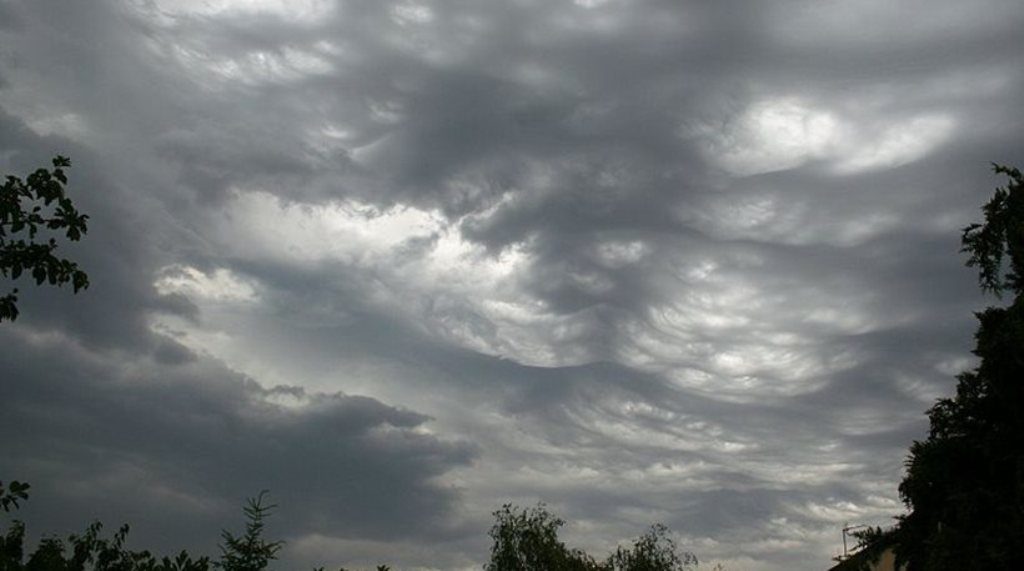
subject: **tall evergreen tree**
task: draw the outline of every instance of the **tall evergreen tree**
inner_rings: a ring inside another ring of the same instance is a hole
[[[962,239],[963,249],[970,257],[966,265],[978,268],[981,288],[1001,298],[1004,293],[1014,296],[1005,306],[991,307],[977,314],[979,322],[974,353],[981,359],[976,369],[959,375],[955,396],[939,400],[929,411],[930,429],[926,440],[913,442],[906,465],[907,473],[898,490],[910,513],[902,517],[894,532],[897,558],[910,571],[1024,570],[1024,294],[1024,179],[1018,169],[995,165],[995,171],[1010,178],[1006,187],[997,189],[992,199],[983,207],[985,222],[965,227]]]
[[[247,520],[245,532],[240,536],[236,536],[226,530],[222,531],[223,544],[221,546],[222,555],[220,561],[213,564],[218,568],[224,571],[264,571],[271,561],[276,559],[278,551],[282,548],[284,541],[268,541],[263,538],[264,520],[276,506],[263,504],[267,491],[262,491],[256,497],[248,499],[248,504],[243,510]]]

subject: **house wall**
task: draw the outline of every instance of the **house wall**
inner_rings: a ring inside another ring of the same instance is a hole
[[[891,549],[887,549],[882,555],[878,562],[870,567],[871,571],[897,571],[895,564],[895,555]]]

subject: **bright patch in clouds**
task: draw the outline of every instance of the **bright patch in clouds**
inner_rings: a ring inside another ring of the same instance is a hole
[[[427,24],[433,21],[435,17],[433,10],[428,6],[423,4],[409,2],[394,6],[391,11],[393,19],[400,25],[421,24]]]
[[[434,213],[410,207],[398,206],[384,210],[355,200],[337,201],[324,204],[289,203],[268,192],[258,191],[234,191],[230,207],[224,211],[225,218],[213,226],[218,229],[217,236],[239,255],[255,259],[269,257],[294,263],[310,263],[322,261],[365,262],[370,263],[392,250],[411,240],[430,238],[443,231],[443,219]]]
[[[205,46],[192,46],[184,44],[176,44],[170,47],[170,52],[173,58],[179,65],[204,83],[209,84],[211,79],[216,79],[222,82],[239,82],[249,85],[294,81],[309,76],[326,74],[334,68],[321,54],[315,51],[288,47],[271,51],[253,51],[237,56],[218,56],[209,52]]]
[[[524,364],[550,366],[589,362],[596,356],[587,348],[588,334],[597,326],[590,313],[564,316],[550,314],[545,304],[524,290],[516,277],[527,272],[532,261],[524,244],[515,244],[496,254],[463,239],[458,229],[460,220],[448,221],[438,213],[401,205],[384,210],[352,199],[322,204],[288,203],[265,191],[235,191],[230,206],[223,211],[225,217],[207,225],[217,233],[211,237],[240,260],[268,260],[309,270],[328,264],[341,264],[349,272],[366,272],[374,278],[373,286],[367,289],[368,302],[387,312],[400,315],[429,334],[480,353],[508,358]],[[196,272],[185,272],[185,276],[158,282],[158,287],[216,298],[224,278],[208,277]],[[616,249],[615,255],[627,261],[641,254],[640,246],[628,244]]]
[[[954,120],[948,115],[930,114],[895,120],[888,124],[865,122],[859,117],[834,111],[794,98],[778,98],[755,103],[738,115],[719,125],[705,124],[692,132],[702,143],[705,155],[731,174],[745,176],[797,168],[811,161],[820,161],[836,173],[849,174],[900,166],[922,158],[950,138],[955,126]]]
[[[757,103],[719,128],[703,127],[706,138],[706,152],[727,170],[738,175],[748,175],[787,169],[798,166],[811,159],[824,156],[839,138],[839,120],[831,113],[813,107],[797,99],[784,98]]]
[[[595,248],[598,259],[601,263],[611,268],[618,268],[636,263],[646,257],[650,249],[648,245],[641,241],[637,240],[631,241],[607,241],[599,243]]]
[[[952,134],[955,124],[951,118],[943,116],[922,116],[903,121],[865,138],[845,156],[837,156],[838,161],[835,166],[837,172],[848,174],[871,170],[896,167],[918,160],[947,140]]]
[[[88,130],[81,116],[75,113],[68,112],[61,114],[50,114],[42,116],[32,117],[27,117],[26,122],[31,129],[37,133],[44,136],[53,135],[58,135],[78,140],[82,140],[88,134]]]
[[[825,244],[844,247],[857,246],[897,227],[900,221],[894,213],[873,211],[865,213],[843,212],[828,216],[823,212],[814,212],[811,205],[806,199],[787,196],[781,192],[766,191],[739,195],[731,192],[710,196],[700,208],[689,207],[678,212],[677,216],[712,236],[730,240],[748,240],[766,243],[798,245]]]
[[[240,277],[230,270],[222,268],[207,272],[188,266],[175,265],[164,268],[154,285],[158,293],[165,295],[174,293],[181,294],[204,301],[223,302],[255,302],[258,298],[255,286],[250,282]]]
[[[210,17],[269,16],[286,20],[314,22],[319,19],[327,16],[334,10],[334,2],[327,0],[156,0],[153,4],[160,14],[173,17],[191,16]],[[150,3],[140,3],[136,1],[136,5],[150,5]]]

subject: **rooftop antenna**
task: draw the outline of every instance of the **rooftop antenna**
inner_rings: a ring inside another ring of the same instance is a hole
[[[842,559],[845,560],[849,557],[848,554],[847,540],[848,532],[856,529],[868,527],[867,525],[861,524],[852,526],[847,523],[842,529],[843,547],[843,554]]]

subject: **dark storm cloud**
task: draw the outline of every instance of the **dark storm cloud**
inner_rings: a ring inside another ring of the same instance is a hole
[[[3,357],[20,375],[3,383],[21,396],[19,414],[59,406],[64,420],[48,428],[37,415],[22,420],[78,461],[108,475],[105,484],[61,496],[94,514],[128,473],[150,483],[146,498],[111,503],[111,523],[181,492],[198,499],[165,519],[187,539],[202,535],[183,523],[207,506],[206,528],[218,529],[247,486],[272,488],[296,540],[290,561],[322,563],[313,553],[367,564],[394,552],[405,566],[466,567],[483,556],[488,512],[503,501],[545,500],[586,525],[575,537],[601,550],[658,519],[671,523],[702,556],[757,570],[822,568],[843,521],[883,523],[898,510],[895,490],[906,445],[923,434],[923,411],[969,363],[971,312],[983,303],[957,256],[957,237],[994,185],[987,162],[1020,163],[1022,18],[1015,2],[810,3],[526,2],[134,1],[119,2],[0,2],[0,166],[22,174],[58,151],[73,156],[72,191],[93,218],[90,236],[71,251],[94,276],[88,293],[25,291],[23,318],[4,335],[23,350]],[[70,486],[71,460],[32,456],[45,446],[35,437],[10,461],[31,470],[38,487]],[[45,342],[83,347],[60,355],[69,381],[50,380]],[[428,547],[415,523],[443,522],[445,547]],[[202,439],[202,425],[225,422],[234,445]],[[293,398],[267,388],[278,384],[301,387]],[[116,411],[100,429],[95,406]],[[439,476],[457,482],[458,495],[436,485]],[[233,458],[234,468],[203,464],[221,456]],[[337,501],[322,498],[328,482],[337,483]],[[263,461],[269,484],[255,481]]]
[[[100,356],[58,338],[31,340],[5,332],[3,366],[6,375],[3,432],[11,436],[2,471],[36,483],[39,500],[27,514],[71,527],[83,525],[82,517],[103,517],[111,525],[128,516],[145,533],[141,541],[159,539],[161,549],[174,550],[183,541],[203,543],[206,548],[243,498],[267,488],[284,507],[274,518],[276,527],[290,538],[312,532],[381,539],[442,535],[445,516],[456,494],[433,481],[453,467],[466,464],[475,455],[472,447],[416,432],[430,419],[422,414],[390,407],[372,398],[307,392],[298,387],[265,388],[206,359],[164,366],[143,360],[112,364]]]

